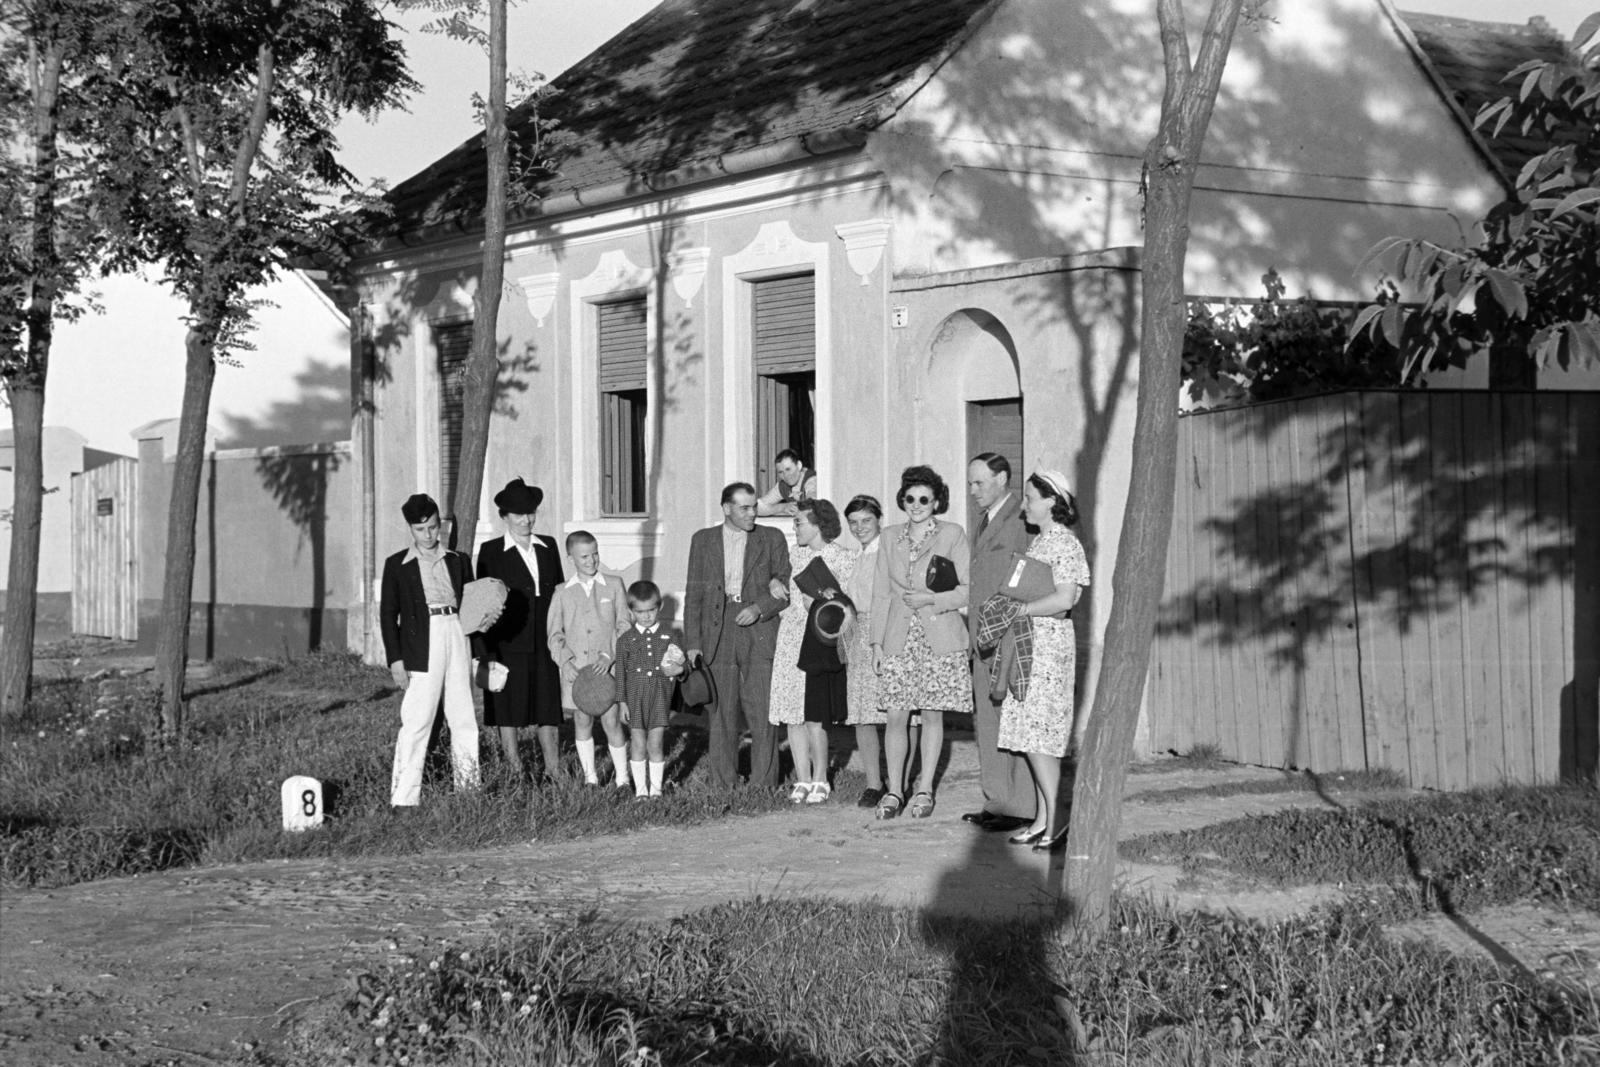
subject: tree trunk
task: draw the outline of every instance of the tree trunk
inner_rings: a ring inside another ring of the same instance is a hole
[[[64,60],[64,45],[52,39],[41,55],[30,41],[29,56],[33,94],[32,135],[34,154],[30,193],[27,298],[23,316],[29,338],[18,365],[8,368],[5,385],[12,409],[14,436],[14,498],[4,631],[0,638],[0,717],[20,715],[31,694],[32,660],[35,631],[43,491],[42,452],[43,405],[60,264],[56,245],[57,141],[60,74]]]
[[[11,717],[24,711],[31,692],[32,662],[35,628],[43,495],[42,444],[44,393],[42,377],[38,380],[7,381],[7,392],[12,412],[14,440],[14,501],[3,641],[0,645],[0,715]],[[40,339],[30,329],[30,350]],[[41,340],[47,351],[49,343],[48,335]]]
[[[197,326],[191,327],[186,338],[186,368],[178,444],[167,522],[168,535],[156,667],[162,691],[161,725],[164,733],[174,737],[183,727],[183,690],[189,638],[193,578],[195,563],[197,514],[201,482],[204,471],[209,402],[215,375],[213,355],[216,332],[208,318],[196,313]]]
[[[1095,938],[1108,926],[1125,779],[1140,710],[1163,581],[1174,506],[1178,404],[1185,323],[1184,272],[1193,181],[1242,0],[1214,0],[1196,67],[1191,70],[1180,0],[1159,0],[1158,9],[1167,78],[1159,131],[1145,153],[1145,240],[1142,260],[1141,359],[1127,508],[1112,580],[1112,601],[1096,694],[1084,736],[1069,825],[1063,906],[1070,927],[1080,934]]]
[[[472,347],[464,370],[462,436],[455,495],[452,540],[457,548],[470,554],[475,542],[490,426],[498,379],[497,326],[504,272],[509,159],[506,117],[506,0],[490,0],[490,80],[486,120],[487,190],[484,214],[485,232],[480,281],[475,297]]]

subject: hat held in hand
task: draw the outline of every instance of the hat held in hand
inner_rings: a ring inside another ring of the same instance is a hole
[[[507,597],[507,586],[497,578],[481,578],[466,584],[463,589],[462,601],[458,613],[461,626],[465,633],[470,634],[486,630],[496,622],[504,608]]]
[[[591,716],[598,716],[610,709],[617,700],[615,678],[604,668],[596,664],[580,668],[572,685],[572,698],[577,709]]]

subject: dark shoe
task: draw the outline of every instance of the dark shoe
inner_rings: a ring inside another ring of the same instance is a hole
[[[1033,820],[1006,815],[990,813],[988,819],[980,825],[984,830],[994,832],[1009,832],[1030,825]]]
[[[885,789],[868,787],[862,793],[857,804],[858,808],[869,809],[875,808],[885,793]]]
[[[980,810],[982,811],[964,813],[960,816],[961,820],[982,827],[986,827],[989,820],[994,817],[992,813]]]
[[[1023,846],[1035,845],[1043,839],[1047,829],[1046,825],[1035,829],[1026,829],[1012,835],[1007,838],[1008,843],[1012,845]]]
[[[1053,853],[1063,850],[1066,845],[1069,828],[1061,831],[1052,838],[1040,840],[1032,846],[1032,851]]]

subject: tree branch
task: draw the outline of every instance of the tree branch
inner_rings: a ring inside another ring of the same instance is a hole
[[[1177,113],[1177,105],[1183,96],[1191,71],[1191,67],[1182,0],[1157,0],[1157,16],[1166,76],[1162,115],[1166,117]]]
[[[1193,149],[1187,144],[1181,146],[1186,155],[1197,154],[1213,109],[1244,0],[1214,0],[1203,32],[1199,56],[1192,73],[1199,85],[1191,92],[1186,92],[1184,102],[1183,136],[1185,141],[1196,140]]]
[[[182,135],[182,142],[188,166],[191,189],[198,208],[203,186],[202,181],[203,175],[199,158],[197,138],[186,106],[181,103],[175,107]]]
[[[258,72],[257,93],[249,124],[235,156],[230,194],[230,201],[236,216],[243,215],[251,170],[269,117],[275,76],[274,55],[271,45],[263,43],[258,50]]]

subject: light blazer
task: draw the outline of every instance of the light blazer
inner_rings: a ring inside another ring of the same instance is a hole
[[[959,612],[968,605],[970,586],[969,547],[963,526],[936,518],[937,527],[911,569],[913,573],[908,583],[909,546],[904,539],[908,524],[899,524],[882,530],[883,543],[878,554],[871,618],[872,644],[881,644],[886,655],[896,655],[904,650],[912,613],[901,597],[908,592],[929,592],[925,581],[928,562],[935,553],[953,561],[960,582],[955,589],[935,594],[934,604],[917,610],[930,645],[935,655],[967,651],[971,638]]]
[[[969,631],[975,651],[979,607],[999,590],[1000,586],[1009,576],[1012,552],[1027,552],[1030,540],[1023,518],[1021,493],[1013,491],[998,513],[974,540],[971,547],[971,585],[968,618]]]
[[[556,589],[547,616],[548,644],[552,657],[560,670],[563,707],[574,707],[571,691],[572,682],[579,668],[598,662],[602,655],[615,659],[615,639],[632,624],[632,615],[626,601],[624,584],[617,575],[599,573],[592,594],[586,594],[581,587],[565,584]]]
[[[405,549],[386,558],[383,570],[380,601],[380,624],[387,664],[402,661],[407,671],[428,671],[430,619],[419,563],[412,549]],[[474,579],[469,556],[447,549],[446,560],[458,606],[461,600],[464,584]]]
[[[709,663],[714,660],[722,635],[726,599],[722,524],[693,533],[689,554],[684,621],[685,650],[699,649]],[[761,619],[751,627],[758,652],[763,651],[770,657],[775,653],[779,615],[788,602],[772,597],[769,586],[774,577],[788,587],[791,571],[787,541],[779,531],[758,524],[747,536],[741,597],[744,605],[758,607]]]

